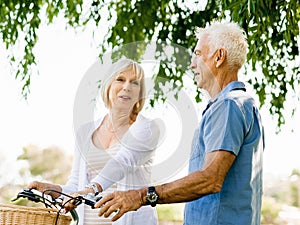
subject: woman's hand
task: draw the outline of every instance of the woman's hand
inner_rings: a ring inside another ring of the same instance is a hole
[[[37,190],[42,193],[47,190],[51,190],[58,191],[56,192],[54,192],[48,191],[44,193],[50,195],[54,198],[58,198],[60,195],[60,193],[56,193],[59,192],[63,191],[62,190],[60,186],[55,184],[48,183],[36,181],[34,181],[28,185],[27,188],[29,189],[33,189]]]
[[[68,212],[74,210],[78,205],[78,200],[67,197],[64,197],[63,204],[64,209]],[[90,193],[94,194],[93,190],[90,188],[86,188],[82,190],[77,192],[67,194],[70,196],[74,198],[79,197],[77,196],[82,196],[86,195]]]
[[[67,195],[74,197],[72,198],[70,198],[65,196],[63,200],[63,204],[62,204],[66,212],[68,212],[74,210],[77,206],[79,202],[75,199],[72,199],[75,198],[82,195],[83,194],[79,193],[75,192],[77,193],[70,193]]]

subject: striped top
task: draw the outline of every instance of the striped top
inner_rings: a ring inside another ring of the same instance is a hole
[[[92,142],[92,138],[90,138],[89,150],[86,156],[86,161],[88,178],[89,180],[98,175],[109,159],[110,160],[119,150],[119,144],[117,144],[107,149],[100,149],[95,146]],[[98,214],[99,209],[93,209],[89,206],[85,204],[84,211],[84,224],[87,225],[111,225],[112,223],[110,219],[110,218],[99,217]],[[105,195],[109,193],[111,193],[116,190],[116,186],[115,184],[109,188],[103,192],[102,191],[103,195]]]
[[[92,138],[90,138],[89,145],[89,150],[86,156],[86,163],[88,178],[89,181],[94,177],[98,175],[107,162],[109,160],[114,156],[115,156],[120,149],[118,144],[115,145],[110,148],[106,149],[100,149],[96,147],[93,143]],[[111,225],[112,223],[110,219],[110,218],[99,217],[98,215],[99,209],[92,209],[90,206],[86,205],[84,207],[84,224],[87,225]],[[114,184],[109,188],[102,192],[104,196],[105,195],[109,193],[111,193],[117,189],[116,185]]]

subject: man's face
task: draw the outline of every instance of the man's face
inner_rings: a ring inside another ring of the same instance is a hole
[[[208,45],[206,44],[207,42],[207,38],[208,37],[204,36],[198,40],[196,47],[195,47],[193,56],[191,62],[191,68],[193,69],[195,77],[196,82],[198,87],[207,90],[209,89],[215,80],[213,73],[213,54],[210,54]]]

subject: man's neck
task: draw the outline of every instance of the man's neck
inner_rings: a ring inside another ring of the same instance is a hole
[[[238,79],[237,71],[232,71],[224,73],[219,73],[216,77],[214,84],[211,86],[210,90],[207,90],[211,98],[213,98],[224,89],[227,85],[233,81],[237,81]]]

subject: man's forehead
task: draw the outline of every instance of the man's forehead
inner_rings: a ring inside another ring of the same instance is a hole
[[[202,41],[198,39],[198,40],[194,49],[194,51],[200,51],[202,48]]]
[[[203,49],[204,48],[205,48],[207,42],[205,40],[207,39],[203,37],[200,37],[198,40],[194,49],[194,51],[202,51]]]
[[[195,49],[195,50],[200,49],[200,48],[202,44],[202,42],[199,38],[196,44]]]

